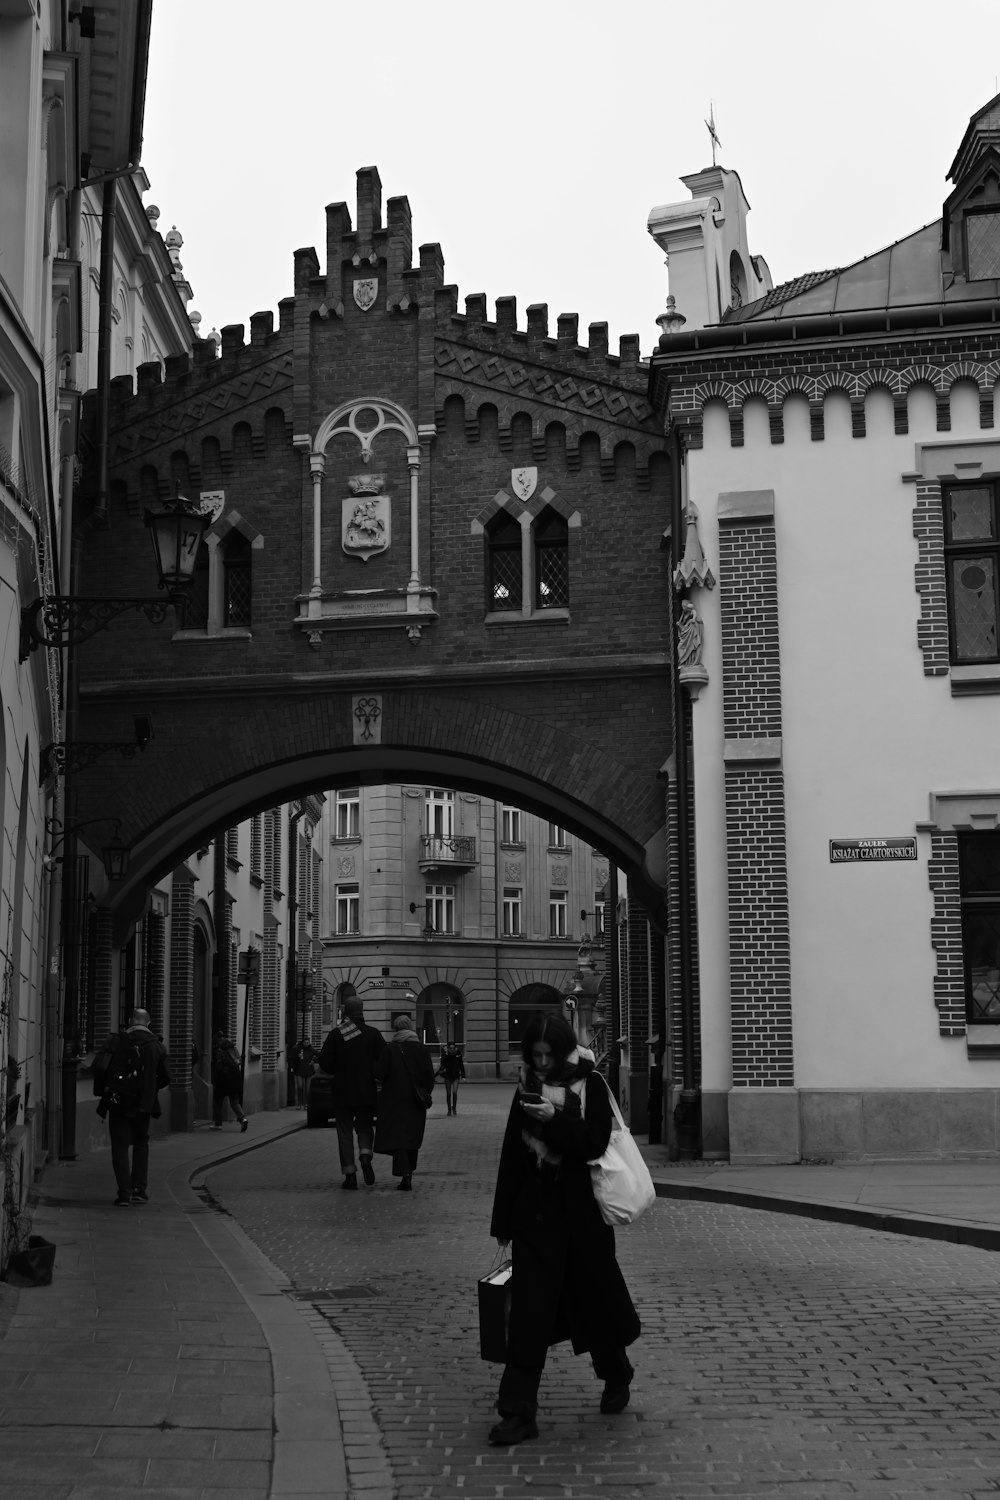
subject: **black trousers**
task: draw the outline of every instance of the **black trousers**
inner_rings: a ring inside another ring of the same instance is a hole
[[[225,1103],[228,1102],[238,1122],[245,1118],[240,1099],[238,1082],[231,1087],[227,1085],[213,1085],[213,1123],[221,1126]]]
[[[509,1364],[504,1368],[498,1394],[497,1409],[503,1417],[516,1415],[532,1418],[536,1415],[538,1390],[544,1366],[528,1367]],[[612,1388],[630,1385],[634,1371],[623,1347],[590,1351],[590,1356],[596,1376]]]
[[[131,1189],[146,1191],[148,1184],[149,1131],[151,1117],[149,1113],[140,1113],[133,1117],[111,1109],[108,1118],[112,1160],[118,1191],[121,1196],[129,1196]]]

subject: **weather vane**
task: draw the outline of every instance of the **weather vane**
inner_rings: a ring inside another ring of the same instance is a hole
[[[712,144],[712,162],[713,168],[716,164],[716,150],[721,147],[721,142],[717,132],[714,117],[714,102],[710,100],[710,114],[708,119],[704,122],[709,133]]]

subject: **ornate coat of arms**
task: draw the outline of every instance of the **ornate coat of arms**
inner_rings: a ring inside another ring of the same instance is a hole
[[[511,469],[511,486],[515,496],[523,502],[527,502],[534,493],[537,485],[538,473],[537,467],[523,467]]]
[[[373,474],[353,477],[348,482],[353,498],[342,500],[342,548],[347,555],[360,557],[366,563],[370,557],[386,550],[391,544],[391,510],[389,497],[381,493],[385,475]]]
[[[378,294],[379,283],[377,278],[364,278],[353,281],[353,294],[356,305],[363,312],[367,312],[374,304]]]

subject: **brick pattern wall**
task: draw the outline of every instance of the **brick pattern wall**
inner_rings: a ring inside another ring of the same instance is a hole
[[[917,624],[917,639],[923,658],[924,674],[928,676],[947,675],[950,662],[942,491],[940,482],[917,481],[913,518],[913,533],[918,543],[918,557],[915,569],[915,587],[920,599],[920,617]]]
[[[935,1004],[939,1014],[939,1031],[942,1036],[961,1036],[966,1034],[966,1008],[959,869],[958,838],[954,831],[932,832],[928,877],[934,901],[934,911],[931,921],[931,944],[936,956],[936,970],[933,987]]]
[[[171,985],[170,1027],[168,1045],[171,1062],[171,1092],[185,1093],[191,1086],[191,1054],[193,1035],[193,953],[194,931],[193,903],[194,885],[191,877],[183,868],[173,876],[171,898],[170,965]]]
[[[666,809],[668,885],[667,904],[668,927],[666,949],[667,1023],[671,1052],[671,1079],[679,1083],[682,1077],[683,1037],[680,986],[681,963],[680,950],[681,905],[680,898],[681,865],[677,834],[678,820],[678,788],[675,774],[666,780]],[[695,1062],[694,1088],[701,1087],[701,1044],[699,970],[698,965],[696,867],[693,839],[684,876],[687,883],[691,933],[691,983],[693,999],[693,1038]],[[687,709],[685,733],[681,736],[687,744],[689,759],[689,826],[693,827],[694,789],[694,766],[690,751],[690,708]]]
[[[783,773],[777,763],[734,759],[726,764],[726,807],[733,1069],[733,1086],[794,1086],[791,1003],[790,958]],[[779,740],[781,733],[780,660],[777,609],[777,570],[774,519],[747,519],[720,525],[719,556],[725,740]]]
[[[781,733],[780,659],[778,647],[777,568],[774,525],[757,522],[720,526],[720,570],[726,580],[722,595],[722,657],[724,684],[724,734],[726,739],[778,737]]]
[[[634,1072],[647,1070],[650,1005],[650,930],[646,913],[638,903],[631,899],[627,906],[625,947],[627,952],[627,968],[623,962],[622,974],[623,1012],[624,1030],[630,1041],[630,1069]]]
[[[164,1032],[165,974],[165,921],[161,912],[149,910],[143,922],[142,990],[144,1007],[150,1011],[152,1029],[159,1034]]]
[[[93,1040],[99,1046],[112,1030],[117,1030],[127,1018],[119,1016],[117,1007],[113,1000],[112,988],[113,914],[108,908],[98,908],[89,923],[88,946],[90,957],[90,977],[92,996]],[[85,1031],[84,1017],[80,1015],[81,1031]]]
[[[726,811],[728,856],[733,1086],[792,1086],[794,1082],[790,971],[790,959],[783,775],[779,768],[729,766],[726,773]]]

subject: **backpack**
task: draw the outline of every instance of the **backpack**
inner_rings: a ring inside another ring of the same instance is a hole
[[[127,1035],[113,1033],[94,1059],[94,1091],[112,1108],[122,1110],[137,1109],[142,1094],[143,1072],[141,1052],[137,1043]]]

